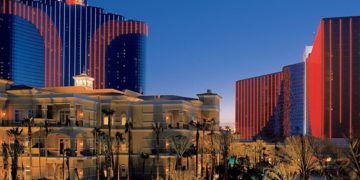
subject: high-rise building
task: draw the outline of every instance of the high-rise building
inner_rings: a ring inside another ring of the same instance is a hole
[[[86,71],[95,79],[94,88],[112,88],[120,90],[127,89],[142,93],[144,92],[145,43],[148,33],[148,27],[146,23],[140,21],[126,20],[123,16],[109,13],[100,8],[87,6],[87,2],[83,0],[0,0],[0,27],[1,37],[6,40],[0,42],[0,78],[12,80],[17,83],[37,87],[44,87],[69,86],[74,84],[73,76]]]
[[[342,17],[340,18],[323,18],[320,23],[316,37],[313,46],[312,51],[306,61],[307,91],[307,115],[310,122],[310,128],[312,136],[331,138],[341,138],[345,136],[358,136],[355,131],[360,128],[360,93],[360,77],[360,17]]]
[[[274,137],[278,134],[281,133],[277,122],[279,113],[279,100],[281,89],[281,85],[283,78],[283,73],[281,72],[275,73],[261,76],[237,81],[236,84],[236,119],[235,123],[236,131],[240,135],[240,139],[245,140],[252,140],[255,138],[270,138]]]
[[[345,136],[352,136],[359,137],[360,135],[356,130],[360,128],[360,94],[355,92],[360,92],[360,17],[339,17],[335,18],[323,18],[320,23],[313,45],[306,47],[304,54],[304,59],[305,63],[300,63],[284,67],[281,73],[282,78],[280,93],[278,100],[277,108],[273,109],[276,113],[274,122],[275,127],[272,133],[284,136],[289,136],[299,134],[307,134],[321,138],[342,138]],[[257,90],[257,79],[260,77],[250,78],[251,79],[237,81],[236,98],[236,128],[242,139],[248,140],[267,130],[263,125],[258,126],[259,118],[257,114],[259,110],[259,106],[267,109],[266,105],[259,104],[258,99],[264,99],[264,94],[259,94]],[[272,122],[271,116],[265,116],[265,122]],[[265,93],[265,98],[272,99],[274,95]]]

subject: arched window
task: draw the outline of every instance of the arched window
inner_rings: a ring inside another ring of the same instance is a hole
[[[122,113],[121,116],[121,125],[124,126],[126,124],[127,120],[127,115],[124,113]]]

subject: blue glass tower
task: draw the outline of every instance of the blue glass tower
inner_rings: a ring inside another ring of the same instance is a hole
[[[34,63],[38,67],[43,67],[43,86],[47,87],[62,86],[70,86],[74,84],[72,77],[86,71],[95,79],[94,84],[94,88],[114,88],[120,90],[127,89],[143,93],[144,89],[145,42],[148,34],[148,28],[146,23],[140,21],[126,20],[123,16],[115,14],[107,13],[101,8],[87,6],[87,2],[80,0],[69,0],[65,1],[53,0],[0,0],[0,15],[7,17],[17,17],[32,26],[34,31],[38,31],[37,39],[41,39],[42,43],[35,45],[30,45],[38,49],[43,49],[43,51],[34,51],[33,54],[43,59]],[[17,61],[11,57],[5,55],[0,61],[0,73],[4,74],[5,79],[15,80],[5,69],[1,70],[1,66],[11,66],[10,69],[19,69],[20,64],[15,62]],[[0,27],[4,32],[16,34],[12,23],[10,26],[12,27],[10,31],[6,29],[5,21],[0,21]],[[8,43],[4,45],[4,52],[8,53],[15,42],[13,39],[7,39]],[[34,77],[29,74],[25,75],[20,71],[15,74],[21,76]],[[122,53],[120,63],[116,63],[119,53]],[[21,31],[24,22],[16,27]],[[125,44],[125,46],[115,47],[115,44]],[[30,83],[23,83],[27,85],[34,85]]]

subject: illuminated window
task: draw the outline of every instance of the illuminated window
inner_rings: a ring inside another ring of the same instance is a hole
[[[109,123],[109,117],[108,116],[104,116],[103,119],[103,123],[104,125],[108,125]]]
[[[127,117],[125,113],[124,112],[121,116],[121,125],[124,126],[125,125],[127,121]]]

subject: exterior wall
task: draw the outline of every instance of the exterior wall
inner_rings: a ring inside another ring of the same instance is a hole
[[[358,123],[360,108],[358,104],[360,96],[352,92],[357,92],[360,88],[358,75],[360,62],[357,61],[360,55],[357,53],[360,46],[359,34],[360,30],[360,17],[345,17],[343,18],[328,18],[322,19],[318,31],[313,47],[312,51],[306,62],[307,70],[307,79],[308,106],[311,134],[317,137],[340,138],[344,135],[348,136],[357,135],[354,130],[360,128],[360,123]]]
[[[283,79],[283,74],[281,72],[257,77],[243,80],[236,81],[236,130],[240,135],[240,139],[245,140],[252,140],[253,138],[260,137],[264,138],[267,137],[274,137],[278,132],[275,131],[276,127],[276,123],[275,121],[278,114],[276,113],[278,106],[279,98],[281,90],[281,83]]]
[[[72,1],[67,4],[61,1],[49,0],[33,1],[35,0],[23,0],[19,1],[11,0],[0,0],[1,9],[0,13],[12,16],[18,16],[34,25],[39,32],[44,42],[43,48],[44,78],[44,87],[70,86],[74,84],[72,77],[86,71],[95,79],[95,88],[117,88],[118,85],[113,86],[118,80],[107,83],[105,82],[107,69],[106,58],[117,58],[118,54],[108,50],[111,42],[118,37],[128,39],[123,43],[131,45],[135,48],[138,54],[123,55],[126,62],[135,62],[132,64],[139,64],[139,68],[133,66],[127,67],[127,72],[133,72],[133,78],[129,78],[125,76],[118,77],[121,79],[125,78],[127,82],[136,81],[132,83],[119,86],[119,90],[128,89],[139,92],[143,92],[144,86],[143,74],[145,57],[143,52],[145,51],[145,41],[148,34],[148,28],[146,23],[139,21],[125,21],[123,16],[105,13],[103,9],[89,6],[77,5],[78,1]],[[12,63],[11,57],[2,57],[4,63]],[[116,49],[113,51],[126,53],[127,48],[118,47],[122,49]],[[112,64],[112,67],[117,67],[121,69],[123,64]],[[9,40],[8,46],[12,46],[15,42]],[[6,74],[5,69],[3,73]]]

